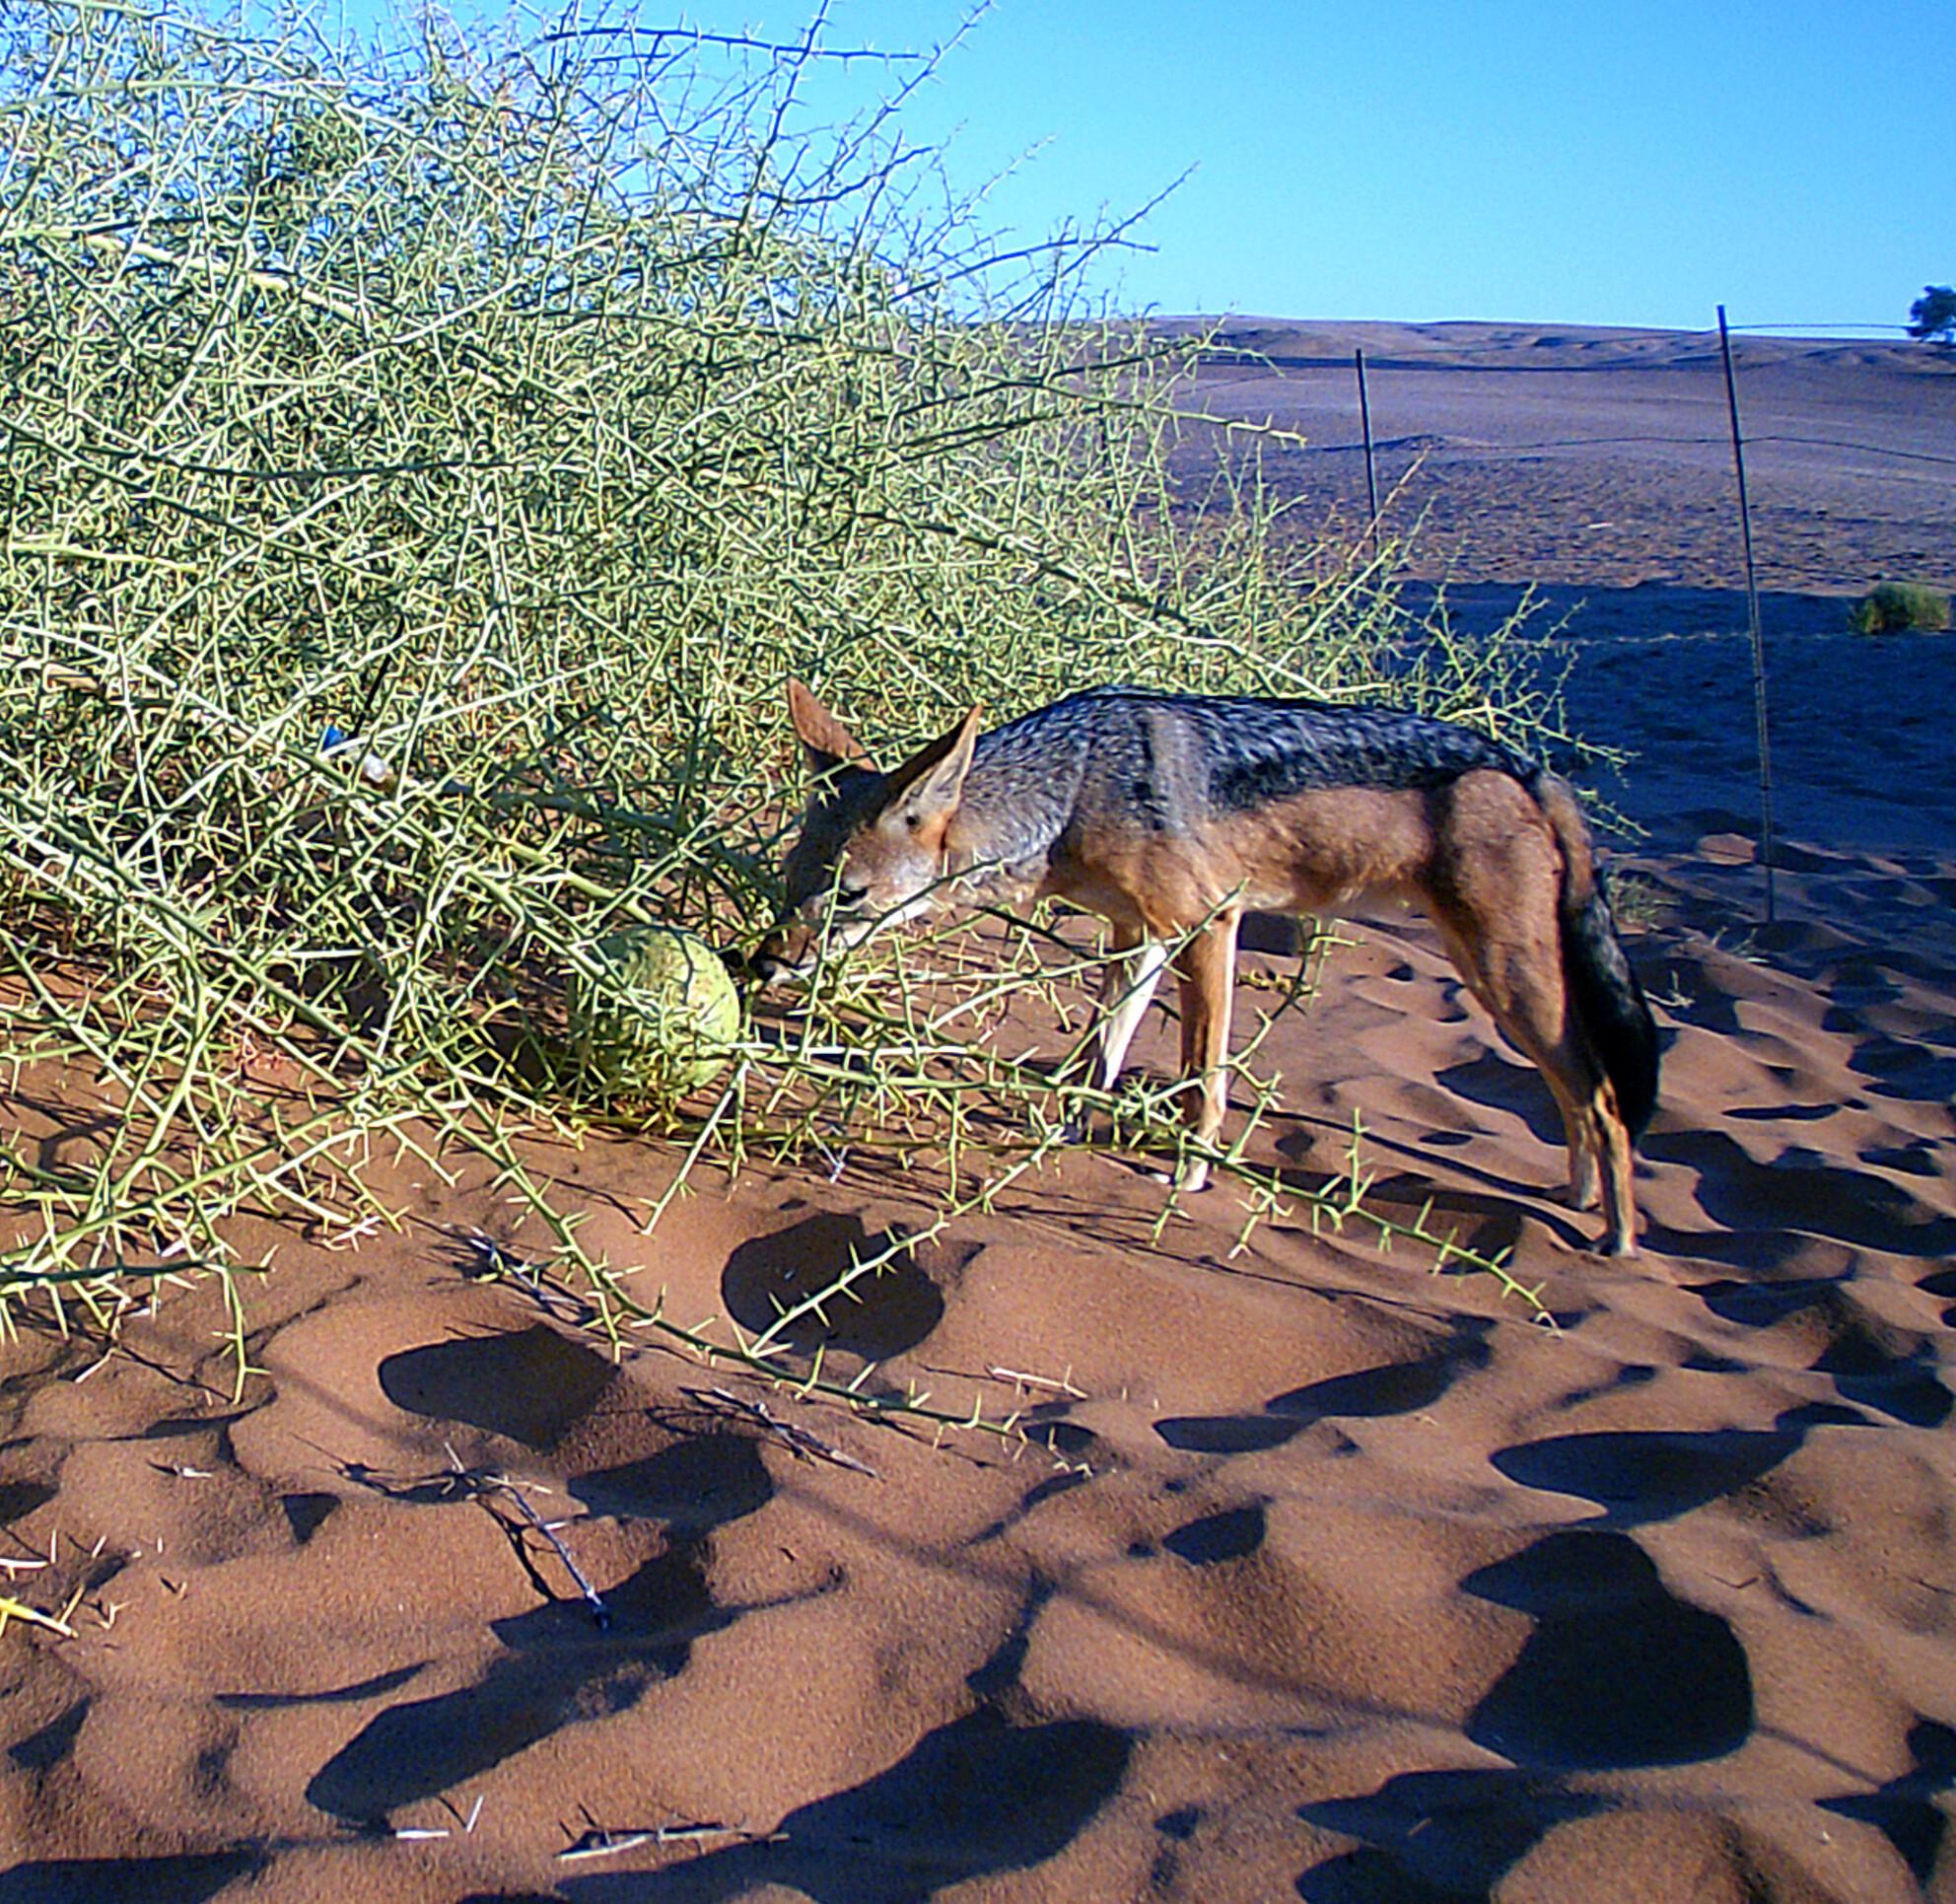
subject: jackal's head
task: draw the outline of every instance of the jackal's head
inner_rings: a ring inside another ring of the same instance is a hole
[[[946,898],[946,835],[958,807],[978,734],[980,709],[887,775],[876,770],[851,732],[799,681],[790,681],[787,701],[812,782],[799,836],[784,861],[787,907],[752,961],[764,984],[808,971],[825,937],[832,950],[852,949],[882,928],[922,916]]]

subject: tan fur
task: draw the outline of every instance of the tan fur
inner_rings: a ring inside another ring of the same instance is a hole
[[[802,682],[791,679],[788,688],[791,719],[799,737],[812,753],[843,760],[867,760],[867,752],[846,727],[829,712]]]
[[[1581,1036],[1568,989],[1560,923],[1566,888],[1585,901],[1596,881],[1586,829],[1567,788],[1545,775],[1539,799],[1509,773],[1475,769],[1434,788],[1403,792],[1357,786],[1295,795],[1248,811],[1209,811],[1190,829],[1151,827],[1119,802],[1083,803],[1044,863],[1008,887],[993,879],[983,896],[1012,904],[1054,895],[1099,913],[1112,923],[1114,957],[1103,981],[1097,1082],[1111,1086],[1160,971],[1151,945],[1196,933],[1173,958],[1180,994],[1186,1118],[1201,1144],[1214,1147],[1226,1111],[1226,1068],[1238,925],[1246,908],[1335,915],[1369,895],[1405,900],[1428,914],[1465,983],[1510,1040],[1543,1071],[1569,1139],[1572,1200],[1585,1208],[1601,1194],[1608,1248],[1620,1254],[1636,1246],[1631,1142],[1612,1088]],[[836,889],[856,896],[851,909],[827,912],[812,898],[764,947],[761,966],[803,962],[817,920],[843,921],[844,943],[855,944],[880,922],[956,900],[958,879],[986,866],[998,818],[961,801],[977,736],[977,711],[890,775],[879,808],[835,846]],[[849,731],[797,684],[789,699],[797,731],[816,755],[862,760]],[[1209,1166],[1198,1160],[1184,1166],[1183,1187],[1202,1188]]]

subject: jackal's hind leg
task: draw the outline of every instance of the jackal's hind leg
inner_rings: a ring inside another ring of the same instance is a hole
[[[1634,1186],[1635,1165],[1631,1136],[1617,1100],[1614,1086],[1605,1080],[1597,1085],[1591,1102],[1592,1150],[1600,1168],[1600,1198],[1604,1222],[1603,1253],[1613,1256],[1631,1256],[1639,1253]]]
[[[1599,1164],[1592,1120],[1578,1109],[1562,1106],[1568,1148],[1570,1174],[1566,1194],[1569,1207],[1576,1211],[1588,1211],[1597,1208],[1601,1196]]]
[[[1586,1084],[1572,1081],[1566,1075],[1566,1057],[1574,1055],[1538,1040],[1526,1021],[1491,1009],[1491,1015],[1512,1043],[1535,1063],[1555,1101],[1562,1122],[1568,1159],[1568,1179],[1560,1198],[1573,1211],[1594,1209],[1599,1201],[1598,1137]]]
[[[1611,1089],[1573,1024],[1554,912],[1550,906],[1520,903],[1474,913],[1435,906],[1433,917],[1456,969],[1507,1038],[1538,1067],[1559,1107],[1569,1150],[1569,1202],[1579,1211],[1600,1203],[1604,1220],[1603,1250],[1611,1255],[1634,1254],[1636,1224],[1630,1140]]]

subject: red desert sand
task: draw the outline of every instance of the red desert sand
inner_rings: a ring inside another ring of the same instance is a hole
[[[0,1904],[91,1899],[1110,1899],[1892,1900],[1956,1897],[1956,1454],[1951,1416],[1956,1053],[1956,645],[1846,633],[1846,598],[1881,577],[1956,581],[1956,364],[1923,350],[1745,342],[1764,567],[1783,846],[1777,924],[1760,925],[1749,667],[1714,347],[1646,333],[1259,325],[1247,340],[1289,368],[1215,367],[1211,399],[1355,441],[1350,350],[1368,348],[1375,427],[1425,448],[1393,508],[1428,520],[1461,618],[1499,611],[1522,578],[1552,585],[1576,728],[1642,755],[1611,797],[1648,830],[1617,855],[1654,918],[1631,943],[1667,1042],[1664,1100],[1643,1148],[1644,1257],[1625,1266],[1586,1253],[1594,1222],[1558,1206],[1559,1133],[1538,1077],[1500,1047],[1417,922],[1362,922],[1315,1007],[1262,1054],[1285,1084],[1258,1155],[1319,1180],[1343,1168],[1355,1112],[1382,1209],[1434,1212],[1542,1289],[1553,1330],[1478,1277],[1278,1221],[1232,1254],[1242,1207],[1222,1187],[1152,1238],[1162,1190],[1124,1162],[1085,1154],[898,1266],[796,1348],[991,1412],[1029,1409],[1030,1446],[965,1432],[934,1446],[647,1344],[614,1366],[564,1296],[474,1280],[468,1234],[540,1248],[482,1171],[450,1184],[406,1164],[377,1179],[404,1225],[345,1248],[241,1222],[239,1252],[277,1262],[248,1292],[252,1375],[235,1406],[218,1290],[169,1288],[113,1354],[31,1316],[0,1350],[0,1591],[74,1614],[71,1640],[16,1624],[0,1636]],[[672,1154],[602,1140],[533,1154],[589,1216],[583,1239],[684,1321],[727,1315],[751,1330],[917,1214],[900,1171],[856,1152],[839,1177],[756,1170],[641,1228]],[[3,1107],[16,1139],[54,1155],[98,1103],[85,1080],[23,1077]],[[1363,472],[1337,448],[1281,459],[1312,509],[1360,507]],[[1174,1034],[1156,1013],[1137,1055],[1164,1069]],[[1290,969],[1282,949],[1244,954],[1243,978]]]

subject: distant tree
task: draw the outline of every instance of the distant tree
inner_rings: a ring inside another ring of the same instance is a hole
[[[1945,345],[1956,343],[1956,287],[1928,285],[1924,287],[1924,295],[1912,304],[1908,331],[1912,337],[1923,340],[1933,339]]]

